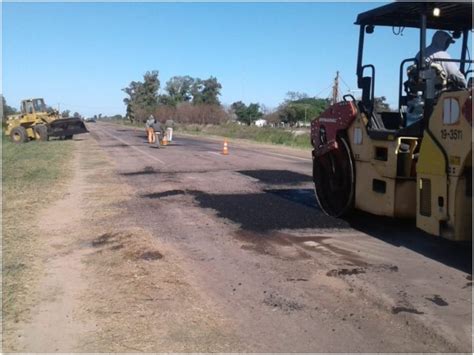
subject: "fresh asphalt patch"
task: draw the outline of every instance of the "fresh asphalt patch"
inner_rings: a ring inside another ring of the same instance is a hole
[[[202,193],[200,191],[190,190],[169,190],[164,192],[145,194],[141,197],[153,199],[158,199],[172,196],[183,195],[187,194],[190,195],[198,195]]]
[[[414,308],[404,307],[392,307],[392,314],[397,314],[403,312],[404,312],[421,315],[425,313],[418,310]]]
[[[326,215],[319,209],[314,206],[310,206],[284,198],[280,198],[274,193],[265,193],[231,194],[210,194],[202,193],[195,196],[196,201],[204,208],[210,208],[216,210],[219,217],[228,219],[236,223],[240,224],[242,229],[261,232],[272,230],[313,228],[335,228],[339,229],[351,227],[344,220],[333,218]]]
[[[311,176],[303,174],[288,170],[240,170],[239,173],[259,180],[261,183],[268,184],[277,184],[294,185],[307,182],[312,182],[313,180]]]
[[[130,176],[145,175],[149,175],[158,174],[159,172],[160,171],[156,171],[153,167],[147,166],[142,170],[138,171],[120,173],[120,175],[125,176]]]
[[[279,197],[304,205],[310,208],[318,209],[319,211],[319,206],[315,197],[314,189],[274,189],[272,190],[264,190],[265,192],[274,194]]]
[[[431,298],[427,297],[426,299],[434,303],[439,306],[447,306],[450,304],[443,299],[443,298],[438,295],[435,295]]]

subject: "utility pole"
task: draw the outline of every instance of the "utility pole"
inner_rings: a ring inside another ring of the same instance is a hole
[[[332,104],[336,104],[340,100],[339,95],[339,71],[336,72],[336,78],[335,76],[334,82],[332,94]]]

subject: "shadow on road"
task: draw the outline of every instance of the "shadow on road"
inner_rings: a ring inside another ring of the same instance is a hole
[[[225,194],[221,195],[201,193],[194,194],[196,199],[199,203],[201,207],[215,209],[220,217],[229,219],[241,225],[243,229],[258,232],[283,229],[326,228],[349,228],[349,224],[343,220],[330,217],[325,215],[313,204],[309,203],[308,190],[298,190],[290,191],[292,190],[269,190],[263,193],[237,194]]]
[[[415,220],[405,220],[376,216],[356,211],[349,217],[342,219],[333,218],[325,215],[319,208],[312,189],[270,189],[263,193],[245,194],[230,194],[218,195],[194,192],[195,197],[201,207],[215,209],[218,213],[219,217],[226,218],[241,225],[244,230],[262,233],[272,230],[313,228],[332,229],[343,229],[352,228],[392,245],[409,249],[429,258],[467,273],[472,274],[472,245],[456,243],[440,238],[432,236],[416,228]]]
[[[287,170],[243,170],[238,172],[244,175],[260,180],[260,182],[267,184],[276,184],[295,185],[300,183],[309,182],[313,181],[311,176],[302,174]]]

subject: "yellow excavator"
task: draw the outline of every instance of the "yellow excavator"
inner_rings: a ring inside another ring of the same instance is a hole
[[[313,174],[316,196],[321,208],[326,214],[338,217],[349,213],[355,208],[376,215],[416,219],[417,227],[433,235],[457,241],[471,241],[472,235],[472,79],[462,86],[450,78],[443,66],[443,62],[455,62],[464,77],[472,76],[472,60],[468,59],[468,37],[472,29],[472,2],[394,2],[357,15],[356,25],[360,26],[357,65],[358,85],[362,92],[360,100],[346,94],[342,101],[335,103],[311,123],[311,142],[313,146]],[[364,62],[364,42],[373,36],[376,28],[383,26],[402,28],[415,28],[419,30],[419,56],[404,59],[398,68],[398,78],[399,104],[397,110],[379,112],[375,103],[376,67],[372,64]],[[435,58],[427,61],[426,46],[427,30],[442,31],[461,42],[460,55],[454,58]]]
[[[80,118],[62,118],[57,110],[48,109],[42,98],[34,98],[21,101],[21,110],[20,114],[8,116],[5,133],[9,136],[14,143],[23,143],[32,140],[46,141],[51,137],[57,137],[65,139],[72,139],[74,135],[89,132]]]

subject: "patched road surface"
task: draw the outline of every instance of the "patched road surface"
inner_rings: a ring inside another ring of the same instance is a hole
[[[180,254],[179,262],[199,294],[213,304],[214,310],[232,325],[233,345],[225,346],[225,337],[219,339],[226,351],[282,352],[471,352],[472,345],[471,308],[471,247],[457,245],[428,235],[417,230],[413,221],[394,220],[358,213],[346,220],[327,217],[320,211],[314,198],[310,152],[229,141],[229,156],[222,155],[222,140],[177,136],[172,145],[159,149],[147,145],[144,130],[101,123],[89,124],[90,135],[84,135],[84,140],[94,140],[113,162],[120,181],[127,185],[133,196],[121,205],[128,213],[116,223],[117,230],[132,224],[144,229]],[[167,259],[167,255],[149,254],[142,257]]]

